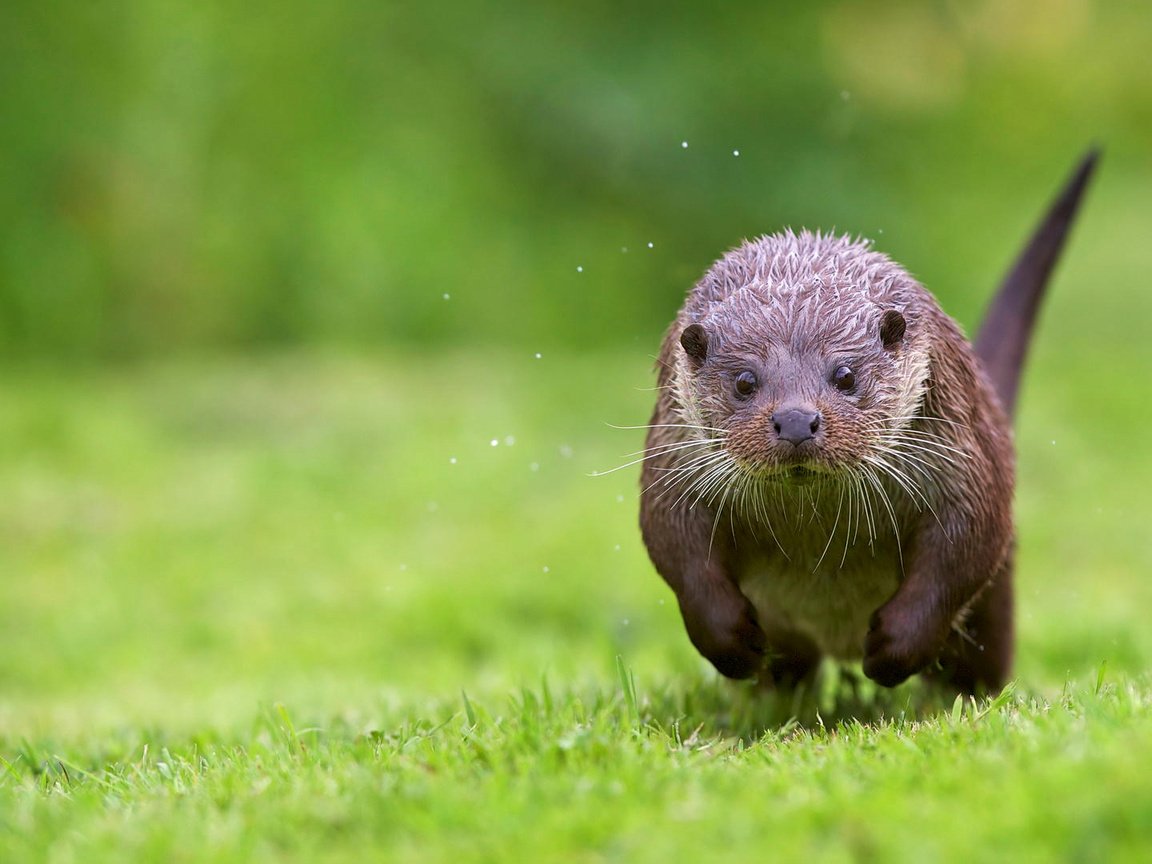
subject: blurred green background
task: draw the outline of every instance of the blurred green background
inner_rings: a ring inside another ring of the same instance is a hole
[[[1127,284],[1143,271],[1152,165],[1152,69],[1146,53],[1152,17],[1145,6],[1072,0],[762,4],[534,4],[352,2],[182,3],[148,0],[41,4],[16,1],[0,11],[0,343],[9,357],[89,360],[299,344],[591,346],[651,343],[687,288],[716,255],[744,237],[788,225],[833,228],[870,237],[923,278],[960,316],[969,318],[1074,156],[1095,140],[1106,146],[1108,161],[1075,257],[1107,264],[1107,282]],[[1122,289],[1099,295],[1112,310],[1130,304]]]
[[[967,327],[1071,164],[1092,141],[1106,148],[1101,170],[1054,284],[1026,379],[1020,420],[1021,676],[1038,687],[1093,672],[1102,661],[1133,673],[1152,665],[1152,634],[1138,610],[1152,608],[1152,549],[1147,541],[1149,329],[1148,238],[1152,233],[1152,12],[1142,5],[1087,2],[828,2],[682,7],[667,4],[253,3],[5,2],[0,14],[0,717],[11,731],[143,718],[190,723],[245,715],[258,700],[290,699],[303,710],[345,710],[369,693],[441,693],[531,679],[611,675],[619,653],[645,678],[704,674],[637,537],[634,470],[589,479],[639,446],[641,434],[607,427],[646,421],[657,341],[688,288],[715,257],[744,237],[801,225],[862,234],[909,267]]]

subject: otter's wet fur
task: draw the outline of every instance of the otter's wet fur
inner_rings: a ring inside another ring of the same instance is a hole
[[[1014,454],[1010,425],[1017,384],[1038,302],[1096,158],[1089,154],[1037,231],[996,299],[976,351],[925,287],[865,241],[810,232],[775,234],[744,243],[720,259],[694,287],[664,339],[658,364],[660,393],[651,422],[642,474],[641,527],[653,564],[676,593],[689,637],[698,650],[726,676],[792,685],[813,673],[822,656],[862,661],[865,675],[890,687],[926,670],[964,692],[995,691],[1007,681],[1013,659],[1013,522]]]

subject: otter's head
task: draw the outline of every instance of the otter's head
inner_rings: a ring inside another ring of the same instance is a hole
[[[679,319],[677,396],[688,423],[710,430],[742,472],[782,480],[800,480],[852,470],[883,455],[895,435],[913,421],[929,376],[927,344],[922,333],[927,295],[905,271],[864,243],[821,235],[788,233],[750,242],[723,257],[697,285]]]

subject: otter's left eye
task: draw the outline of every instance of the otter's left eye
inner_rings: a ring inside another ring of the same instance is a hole
[[[832,383],[840,390],[846,392],[851,391],[855,386],[856,381],[853,370],[847,366],[840,366],[835,371],[832,377]]]
[[[742,399],[747,399],[754,393],[758,385],[756,375],[750,371],[743,371],[736,376],[734,382],[734,389],[737,396]]]

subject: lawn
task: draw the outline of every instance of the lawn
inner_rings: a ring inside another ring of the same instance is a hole
[[[648,565],[635,525],[636,469],[593,477],[639,447],[642,432],[611,427],[644,422],[651,401],[650,346],[616,352],[311,353],[150,363],[67,375],[47,369],[8,370],[0,385],[0,861],[622,860],[1146,860],[1152,845],[1152,627],[1152,549],[1145,526],[1152,457],[1131,430],[1147,423],[1141,346],[1075,339],[1081,318],[1064,310],[1045,331],[1029,374],[1020,421],[1019,680],[999,700],[954,704],[914,685],[881,694],[846,670],[827,669],[819,688],[794,699],[764,698],[719,680],[688,646],[671,595]]]

